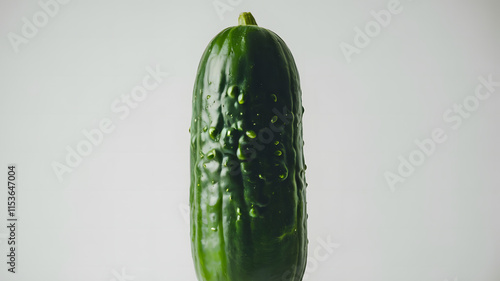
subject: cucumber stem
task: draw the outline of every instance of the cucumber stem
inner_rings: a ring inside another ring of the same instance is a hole
[[[257,26],[257,24],[254,17],[253,16],[250,12],[242,12],[239,16],[238,20],[238,24],[241,25],[253,25]]]

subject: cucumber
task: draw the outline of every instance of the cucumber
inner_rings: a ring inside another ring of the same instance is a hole
[[[191,174],[190,193],[190,229],[192,254],[198,279],[202,281],[297,281],[302,280],[306,265],[308,241],[307,237],[306,186],[302,123],[303,108],[298,71],[291,52],[283,40],[271,30],[258,27],[251,13],[242,13],[239,18],[239,25],[225,29],[213,38],[206,49],[199,64],[192,97],[192,117],[190,131],[190,170]]]

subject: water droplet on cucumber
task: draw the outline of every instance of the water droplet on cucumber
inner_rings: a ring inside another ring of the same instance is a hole
[[[246,96],[244,92],[242,92],[238,97],[238,103],[240,104],[244,104],[245,102],[245,98]]]
[[[255,208],[253,206],[250,210],[249,214],[250,216],[255,218],[256,216],[257,218],[258,214]]]
[[[207,154],[207,159],[212,160],[216,155],[216,151],[214,150],[210,150]]]
[[[247,133],[246,134],[248,137],[253,139],[254,138],[257,136],[255,132],[253,130],[249,130],[245,132]]]
[[[215,140],[217,136],[217,132],[215,127],[210,127],[210,129],[208,131],[209,135],[211,139]]]
[[[233,98],[234,98],[239,94],[239,90],[238,86],[234,85],[232,86],[230,86],[227,91],[227,95]]]

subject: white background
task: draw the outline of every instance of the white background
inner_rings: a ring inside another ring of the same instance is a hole
[[[189,188],[189,132],[192,90],[199,59],[208,42],[222,29],[236,24],[239,12],[251,11],[260,26],[273,30],[283,38],[295,56],[301,79],[304,108],[304,132],[308,187],[309,263],[305,280],[376,281],[496,281],[500,280],[500,211],[499,148],[500,86],[488,97],[474,105],[474,95],[480,76],[500,82],[500,2],[492,0],[468,1],[401,0],[398,11],[385,26],[373,31],[371,39],[347,57],[339,46],[343,43],[355,46],[356,29],[374,25],[372,11],[386,10],[390,1],[266,1],[260,0],[136,1],[126,0],[90,1],[72,0],[59,6],[44,25],[43,9],[36,1],[0,0],[0,196],[0,280],[117,281],[196,280],[191,256],[187,211]],[[18,172],[17,274],[7,273],[7,164],[16,163]],[[83,131],[96,130],[102,120],[110,120],[114,129],[59,180],[53,168],[54,163],[67,165],[68,148],[73,149],[86,140]],[[388,172],[398,175],[401,161],[419,153],[415,141],[430,138],[437,127],[447,136],[414,170],[391,188],[385,176]],[[126,117],[112,109],[148,76],[147,67],[169,73]],[[467,119],[452,111],[453,122],[442,117],[448,110],[468,100]],[[43,25],[23,35],[24,19]]]

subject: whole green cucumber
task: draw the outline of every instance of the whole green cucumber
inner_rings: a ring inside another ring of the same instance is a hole
[[[258,27],[251,13],[242,13],[239,18],[239,25],[225,29],[213,38],[204,52],[199,65],[192,98],[191,147],[190,222],[193,259],[199,281],[301,281],[304,274],[307,259],[306,196],[305,166],[303,152],[302,115],[303,111],[298,71],[291,52],[282,39],[272,31]]]

